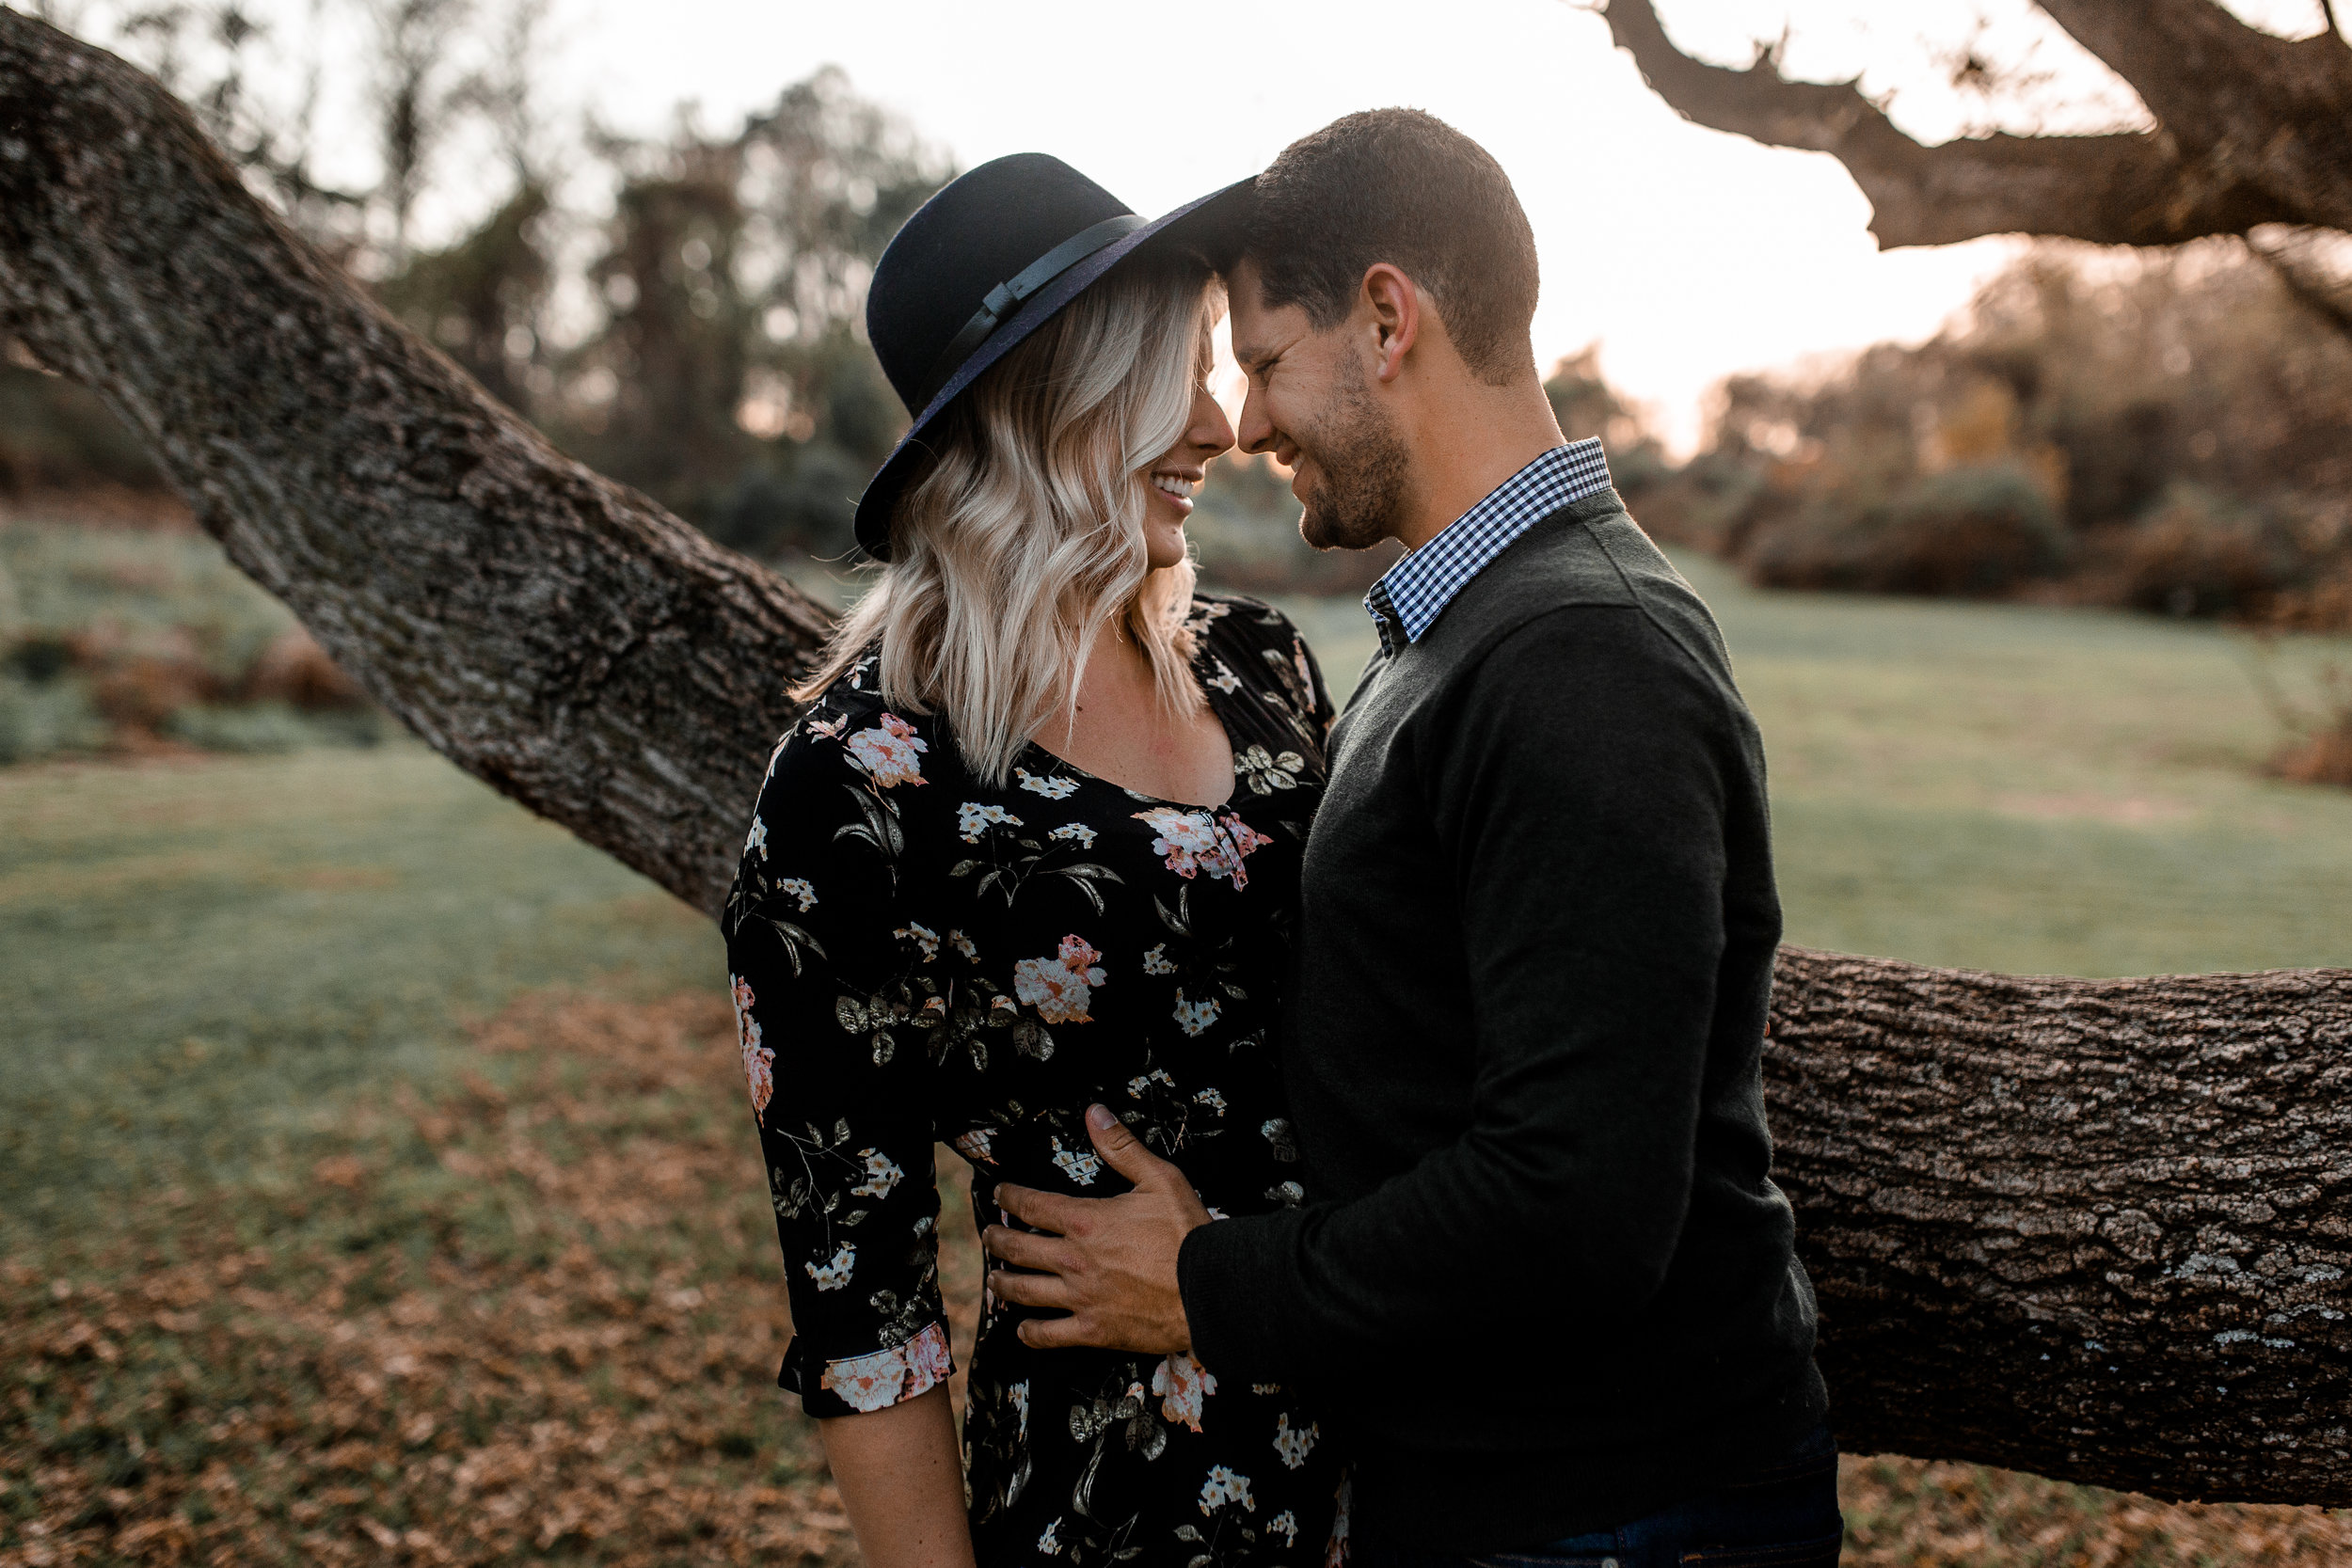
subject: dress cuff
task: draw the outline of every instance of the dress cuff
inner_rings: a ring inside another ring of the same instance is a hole
[[[876,1411],[917,1397],[947,1379],[955,1370],[946,1324],[935,1321],[903,1343],[850,1357],[822,1359],[805,1336],[797,1336],[787,1350],[778,1379],[779,1386],[801,1395],[806,1415],[821,1418]]]

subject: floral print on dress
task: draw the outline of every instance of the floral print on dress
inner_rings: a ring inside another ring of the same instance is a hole
[[[838,1396],[852,1411],[863,1413],[879,1410],[922,1394],[950,1375],[953,1370],[945,1324],[932,1324],[901,1345],[880,1350],[865,1355],[827,1362],[819,1386]]]
[[[1189,880],[1202,871],[1214,879],[1231,879],[1237,892],[1247,886],[1248,878],[1242,863],[1247,854],[1274,840],[1250,829],[1235,814],[1162,805],[1133,815],[1154,830],[1153,851],[1165,856],[1166,868]]]
[[[1099,1156],[1088,1148],[1065,1148],[1058,1137],[1052,1141],[1052,1164],[1074,1183],[1083,1186],[1091,1186],[1104,1165]]]
[[[755,998],[750,985],[739,976],[730,976],[742,1063],[756,1120],[763,1121],[773,1092],[772,1066],[775,1053],[762,1044],[762,1027],[752,1013]]]
[[[965,801],[958,807],[960,835],[967,844],[977,844],[992,827],[1015,827],[1023,825],[1021,818],[1009,813],[1001,805]]]
[[[1064,936],[1056,958],[1022,959],[1015,967],[1016,994],[1022,1002],[1031,1005],[1045,1022],[1073,1023],[1092,1022],[1088,1010],[1093,988],[1105,984],[1105,971],[1100,967],[1101,954],[1076,935]]]
[[[871,1148],[860,1151],[858,1157],[864,1164],[866,1180],[850,1190],[853,1196],[885,1198],[903,1177],[903,1170],[887,1156]]]
[[[921,777],[920,755],[929,750],[928,743],[918,736],[914,727],[893,714],[883,712],[877,726],[851,735],[845,743],[848,752],[868,777],[885,789],[903,784],[921,785],[928,782]]]
[[[1188,1000],[1181,990],[1177,992],[1172,1016],[1182,1030],[1188,1036],[1198,1036],[1206,1032],[1219,1015],[1220,1006],[1214,996],[1196,1001]]]
[[[1001,786],[974,776],[944,716],[898,710],[868,655],[808,709],[772,754],[722,919],[755,1130],[783,1254],[794,1336],[779,1378],[818,1418],[851,1415],[918,1396],[952,1372],[938,1284],[938,1144],[970,1161],[974,1218],[995,1223],[998,1182],[1095,1196],[1119,1187],[1084,1123],[1089,1103],[1114,1104],[1136,1137],[1183,1169],[1215,1219],[1304,1202],[1271,1042],[1295,916],[1298,862],[1321,791],[1329,705],[1317,678],[1301,685],[1293,629],[1274,611],[1242,599],[1200,598],[1192,609],[1192,672],[1232,752],[1234,800],[1211,809],[1143,796],[1029,747]],[[1327,1534],[1342,1467],[1310,1401],[1275,1385],[1224,1385],[1191,1357],[1030,1349],[1018,1337],[1030,1310],[987,1294],[963,1410],[971,1523],[978,1560],[1069,1568],[1312,1568]]]
[[[1295,788],[1307,768],[1306,759],[1297,752],[1290,749],[1272,753],[1263,745],[1253,745],[1235,753],[1235,773],[1255,794],[1265,795]]]
[[[1040,776],[1031,774],[1025,768],[1015,768],[1014,774],[1020,789],[1040,795],[1050,800],[1064,800],[1076,792],[1079,784],[1076,780],[1058,776]]]
[[[1257,1505],[1250,1494],[1251,1479],[1221,1465],[1212,1466],[1201,1489],[1199,1507],[1202,1514],[1210,1514],[1227,1503],[1237,1503],[1246,1510],[1254,1511]]]
[[[1304,1465],[1321,1435],[1319,1425],[1311,1423],[1302,1431],[1294,1431],[1290,1426],[1288,1413],[1279,1416],[1273,1444],[1285,1467],[1295,1469]]]
[[[1165,1357],[1154,1371],[1150,1391],[1161,1397],[1161,1416],[1170,1423],[1182,1423],[1196,1433],[1201,1431],[1202,1402],[1216,1391],[1216,1378],[1189,1354],[1181,1353]]]
[[[803,1270],[820,1291],[839,1290],[847,1285],[854,1272],[855,1251],[853,1246],[845,1243],[836,1249],[830,1259],[822,1265],[813,1262],[803,1263]]]

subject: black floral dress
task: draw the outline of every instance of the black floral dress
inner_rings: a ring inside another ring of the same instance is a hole
[[[1111,1105],[1150,1148],[1180,1165],[1217,1218],[1302,1199],[1272,1036],[1296,907],[1300,851],[1322,788],[1329,701],[1310,655],[1287,620],[1253,600],[1201,595],[1193,604],[1194,670],[1233,748],[1236,780],[1229,801],[1210,809],[1166,801],[1105,783],[1032,745],[1002,790],[977,782],[939,718],[898,716],[878,695],[871,656],[835,684],[784,738],[771,763],[724,919],[741,1048],[778,1221],[796,1333],[779,1379],[818,1417],[870,1411],[923,1394],[953,1370],[936,1275],[935,1138],[973,1162],[975,1218],[994,1221],[996,1181],[1096,1197],[1125,1189],[1096,1155],[1082,1118],[1090,1102]],[[1025,1347],[1013,1328],[1027,1308],[984,1302],[964,1430],[973,1539],[980,1564],[1319,1564],[1331,1547],[1341,1467],[1314,1416],[1279,1385],[1232,1386],[1187,1356]]]

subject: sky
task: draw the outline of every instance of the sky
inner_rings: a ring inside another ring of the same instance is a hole
[[[1431,111],[1484,144],[1509,174],[1534,225],[1544,281],[1533,335],[1540,365],[1597,343],[1610,382],[1642,404],[1677,456],[1700,438],[1708,388],[1734,372],[1822,364],[1870,342],[1930,337],[2021,248],[2014,237],[1882,253],[1867,233],[1868,203],[1829,155],[1772,148],[1686,123],[1654,95],[1581,0],[1256,0],[1228,8],[1135,4],[1133,0],[549,0],[532,64],[543,116],[659,135],[691,102],[707,130],[723,131],[823,65],[840,66],[858,93],[890,106],[964,167],[1011,151],[1044,150],[1064,158],[1143,213],[1157,213],[1262,167],[1295,138],[1353,110],[1403,103]],[[1858,78],[1903,129],[1926,141],[1991,129],[2091,132],[2146,123],[2132,91],[2024,0],[1657,0],[1669,30],[1685,49],[1723,63],[1746,64],[1758,39],[1785,39],[1788,73],[1816,81]],[[328,103],[322,172],[362,189],[373,180],[363,105]],[[309,24],[342,33],[330,55],[367,47],[358,8],[310,0],[247,0],[290,40]],[[2008,87],[1992,103],[1951,89],[1944,55],[1963,44],[2001,64]],[[2224,0],[2248,21],[2294,36],[2320,25],[2320,0]],[[38,0],[93,38],[133,0]],[[494,193],[469,195],[463,167],[434,171],[452,225],[470,224]]]
[[[1929,337],[2015,251],[2013,240],[1881,254],[1866,230],[1869,207],[1840,165],[1824,155],[1772,149],[1687,124],[1649,92],[1599,18],[1561,0],[1454,0],[1442,6],[1363,0],[1257,0],[1237,11],[1115,4],[744,4],[738,0],[556,0],[555,26],[572,80],[611,121],[654,129],[687,97],[718,127],[825,62],[842,66],[858,90],[898,110],[967,166],[1017,150],[1054,152],[1149,214],[1263,167],[1289,141],[1355,109],[1403,103],[1429,110],[1481,142],[1508,171],[1534,229],[1544,280],[1534,337],[1541,365],[1597,341],[1610,380],[1649,407],[1672,448],[1686,451],[1700,435],[1704,391],[1724,374],[1883,341]],[[1778,33],[1789,6],[1666,0],[1661,11],[1691,46],[1742,58],[1750,37]],[[1811,64],[1849,74],[1876,40],[1855,38],[1845,8],[1820,5]],[[1922,103],[1928,134],[1950,134],[1950,109]]]

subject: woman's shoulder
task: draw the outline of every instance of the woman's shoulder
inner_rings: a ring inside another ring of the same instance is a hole
[[[870,653],[859,658],[813,702],[778,741],[770,760],[767,781],[771,789],[845,783],[883,790],[927,785],[955,754],[953,744],[945,744],[938,716],[916,711],[899,712],[879,689],[879,656]]]
[[[1237,642],[1251,647],[1279,647],[1287,649],[1294,641],[1301,641],[1296,626],[1284,613],[1263,600],[1239,594],[1195,590],[1184,624],[1201,644],[1216,641]]]
[[[1271,706],[1311,745],[1317,743],[1331,716],[1327,696],[1316,662],[1295,625],[1284,613],[1263,601],[1241,594],[1196,593],[1187,625],[1194,632],[1200,672],[1204,681],[1231,694],[1246,690]]]

